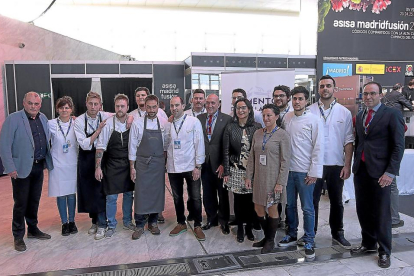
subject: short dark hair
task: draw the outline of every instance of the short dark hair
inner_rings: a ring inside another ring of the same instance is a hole
[[[205,94],[206,95],[204,90],[202,89],[195,89],[192,94],[195,95],[193,94],[199,93],[204,95],[205,98]]]
[[[140,91],[145,91],[147,95],[147,97],[150,93],[149,89],[145,87],[139,87],[135,89],[135,95],[136,97],[136,93]]]
[[[254,116],[254,112],[253,107],[250,101],[246,98],[242,98],[235,101],[233,108],[233,113],[234,121],[238,122],[238,118],[236,112],[236,108],[238,103],[240,102],[244,102],[246,105],[249,111],[249,113],[248,118],[246,122],[246,126],[248,126],[253,125],[253,124],[255,121]]]
[[[247,95],[244,89],[240,88],[237,88],[233,90],[232,93],[232,94],[237,92],[238,93],[242,93],[244,98],[247,98]]]
[[[411,79],[408,83],[409,86],[413,86],[414,84],[414,79]]]
[[[115,94],[114,103],[119,100],[124,100],[128,103],[126,104],[129,105],[129,99],[127,95],[123,94],[117,94],[116,96]]]
[[[382,85],[377,82],[373,81],[372,81],[370,82],[369,82],[365,84],[364,84],[363,88],[367,87],[366,86],[374,84],[375,85],[379,88],[379,94],[382,94]]]
[[[171,98],[170,101],[175,98],[179,98],[182,105],[183,103],[184,105],[184,100],[182,98],[178,96],[175,96]]]
[[[269,109],[273,111],[275,115],[279,115],[280,114],[280,110],[279,107],[278,107],[274,104],[265,104],[262,108],[262,113],[265,109]],[[281,126],[281,118],[279,117],[276,122],[277,126]]]
[[[332,80],[334,87],[336,87],[336,82],[334,78],[332,76],[328,75],[326,75],[322,76],[319,80],[319,82],[322,80],[327,79]]]
[[[392,88],[392,90],[396,90],[396,91],[400,89],[402,86],[400,83],[396,83]]]
[[[155,95],[148,95],[145,99],[145,103],[146,105],[147,101],[155,100],[157,102],[157,106],[159,104],[159,100],[157,96]]]
[[[295,88],[291,90],[291,95],[294,96],[295,94],[302,93],[304,94],[306,100],[310,99],[309,98],[309,91],[303,86],[299,86],[295,87]]]
[[[69,96],[64,96],[60,98],[59,98],[56,103],[56,110],[66,105],[67,104],[72,110],[72,115],[74,112],[74,106],[72,98]]]
[[[274,88],[272,96],[274,96],[274,92],[277,90],[279,90],[283,91],[286,95],[287,98],[290,98],[291,94],[291,91],[289,87],[284,85],[279,85],[275,87]]]

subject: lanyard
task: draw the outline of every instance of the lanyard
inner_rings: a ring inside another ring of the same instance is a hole
[[[290,106],[289,106],[285,109],[284,114],[281,118],[281,121],[283,121],[285,115],[289,112],[290,108]]]
[[[97,119],[96,128],[92,127],[94,126],[90,124],[89,121],[88,119],[88,123],[89,127],[93,130],[94,133],[96,131],[99,126],[100,122],[100,115]]]
[[[265,146],[272,136],[278,129],[280,127],[276,126],[272,131],[269,136],[270,137],[266,139],[267,134],[266,132],[266,128],[264,128],[264,131],[265,133],[263,137],[262,149],[263,151],[265,150]]]
[[[183,120],[182,120],[180,125],[178,131],[177,130],[175,122],[173,122],[174,127],[175,129],[175,131],[177,135],[177,138],[180,131],[187,116],[187,114],[185,114]]]
[[[140,117],[142,117],[141,111],[140,110],[138,106],[138,112]],[[143,114],[145,115],[146,112],[144,110]]]
[[[322,117],[323,117],[324,121],[326,122],[329,116],[333,111],[333,107],[336,103],[336,100],[334,100],[330,105],[331,112],[330,110],[329,114],[325,117],[325,116],[324,112],[321,106],[322,105],[319,105],[319,109]]]
[[[61,125],[60,126],[60,121],[58,117],[57,122],[57,123],[62,134],[66,143],[67,139],[67,137],[69,133],[71,126],[72,122],[72,118],[70,118],[69,125],[69,126],[67,130],[66,135],[65,135]]]

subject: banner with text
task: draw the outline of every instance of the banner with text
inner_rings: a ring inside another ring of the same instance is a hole
[[[280,70],[252,71],[222,72],[221,77],[222,105],[221,112],[228,114],[232,111],[231,100],[232,102],[231,95],[233,90],[237,88],[241,88],[245,90],[249,99],[256,110],[260,110],[264,104],[273,103],[272,93],[275,86],[281,85],[285,85],[291,88],[294,88],[295,76],[295,69],[282,69]]]
[[[175,96],[180,96],[182,99],[184,96],[184,65],[178,64],[153,64],[153,77],[154,93],[159,99],[159,100],[165,102],[166,110],[170,110],[170,99]]]

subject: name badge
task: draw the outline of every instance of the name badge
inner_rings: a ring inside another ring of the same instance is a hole
[[[266,155],[260,155],[260,161],[259,161],[261,165],[266,166]]]
[[[209,135],[207,135],[208,137],[209,142],[211,139],[211,135],[207,134]]]
[[[181,149],[181,141],[179,140],[174,140],[174,149]]]
[[[68,153],[69,151],[69,144],[65,143],[64,145],[63,143],[63,153]]]

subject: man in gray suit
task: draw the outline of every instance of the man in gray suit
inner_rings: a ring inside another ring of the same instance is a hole
[[[10,114],[6,119],[3,125],[0,136],[0,155],[3,162],[4,170],[11,178],[14,202],[12,228],[15,250],[20,251],[26,251],[26,246],[23,240],[25,232],[25,220],[28,227],[28,232],[27,237],[43,240],[52,238],[51,236],[39,230],[37,226],[38,222],[38,208],[42,190],[43,178],[43,170],[46,168],[50,170],[54,168],[50,152],[49,142],[50,134],[48,126],[48,120],[45,115],[39,112],[42,100],[40,96],[35,92],[29,92],[24,96],[23,103],[24,109]]]

